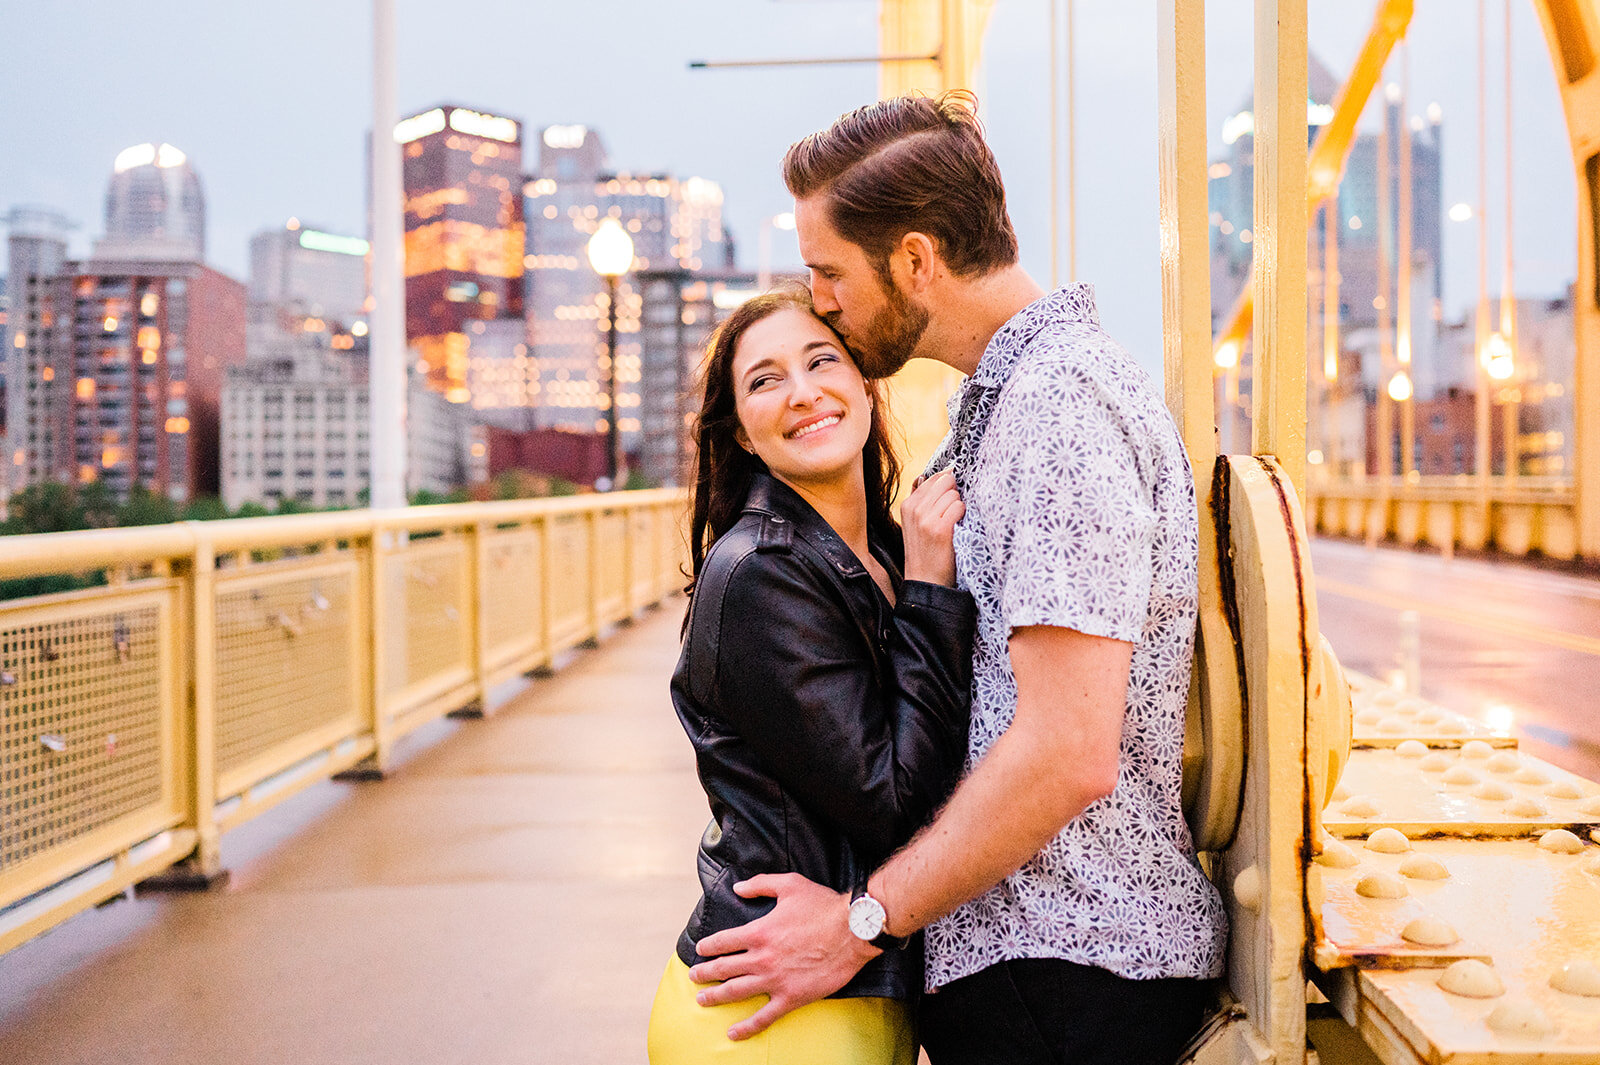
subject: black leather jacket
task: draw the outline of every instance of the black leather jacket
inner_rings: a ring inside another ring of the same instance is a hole
[[[824,520],[792,489],[766,474],[758,474],[740,518],[709,550],[695,587],[684,647],[670,687],[676,711],[695,748],[699,775],[714,815],[699,848],[698,864],[703,894],[678,942],[677,954],[689,966],[702,961],[693,944],[711,933],[743,924],[771,911],[772,899],[742,899],[731,885],[759,873],[797,872],[840,891],[853,891],[925,822],[951,791],[966,753],[975,611],[970,595],[954,588],[900,579],[897,561],[876,543],[872,551],[895,581],[898,605],[892,608],[862,563]],[[906,950],[885,952],[863,968],[838,995],[911,998],[921,989],[921,941]]]

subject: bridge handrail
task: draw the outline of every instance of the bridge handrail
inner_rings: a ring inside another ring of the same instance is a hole
[[[8,771],[0,784],[0,953],[156,873],[207,879],[220,872],[219,836],[318,780],[358,767],[381,774],[398,740],[444,713],[487,704],[494,686],[543,665],[682,586],[684,494],[673,490],[238,519],[0,538],[0,579],[103,573],[104,584],[0,602],[0,755]]]

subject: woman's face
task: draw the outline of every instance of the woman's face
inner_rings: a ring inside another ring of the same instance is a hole
[[[747,329],[739,341],[730,366],[739,425],[738,441],[759,456],[774,475],[791,484],[821,485],[860,476],[863,449],[870,433],[872,407],[864,379],[831,330],[813,315],[796,307],[775,312]]]

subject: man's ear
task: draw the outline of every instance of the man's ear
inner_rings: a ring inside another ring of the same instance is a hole
[[[941,262],[936,245],[931,237],[919,231],[910,231],[903,236],[897,249],[905,268],[908,287],[914,292],[922,292],[931,283]]]

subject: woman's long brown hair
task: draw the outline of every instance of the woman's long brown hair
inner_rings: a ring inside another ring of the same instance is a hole
[[[691,597],[711,544],[735,524],[743,508],[755,473],[767,469],[761,459],[740,447],[735,434],[739,427],[731,365],[740,340],[751,326],[780,311],[794,309],[810,314],[832,331],[826,320],[816,314],[809,291],[799,286],[755,296],[737,308],[712,336],[703,372],[702,405],[690,431],[697,458],[690,535],[691,573],[685,590]],[[892,551],[897,560],[903,556],[903,535],[890,510],[901,469],[890,442],[888,416],[875,382],[866,380],[866,387],[873,400],[869,434],[862,452],[869,531]]]

